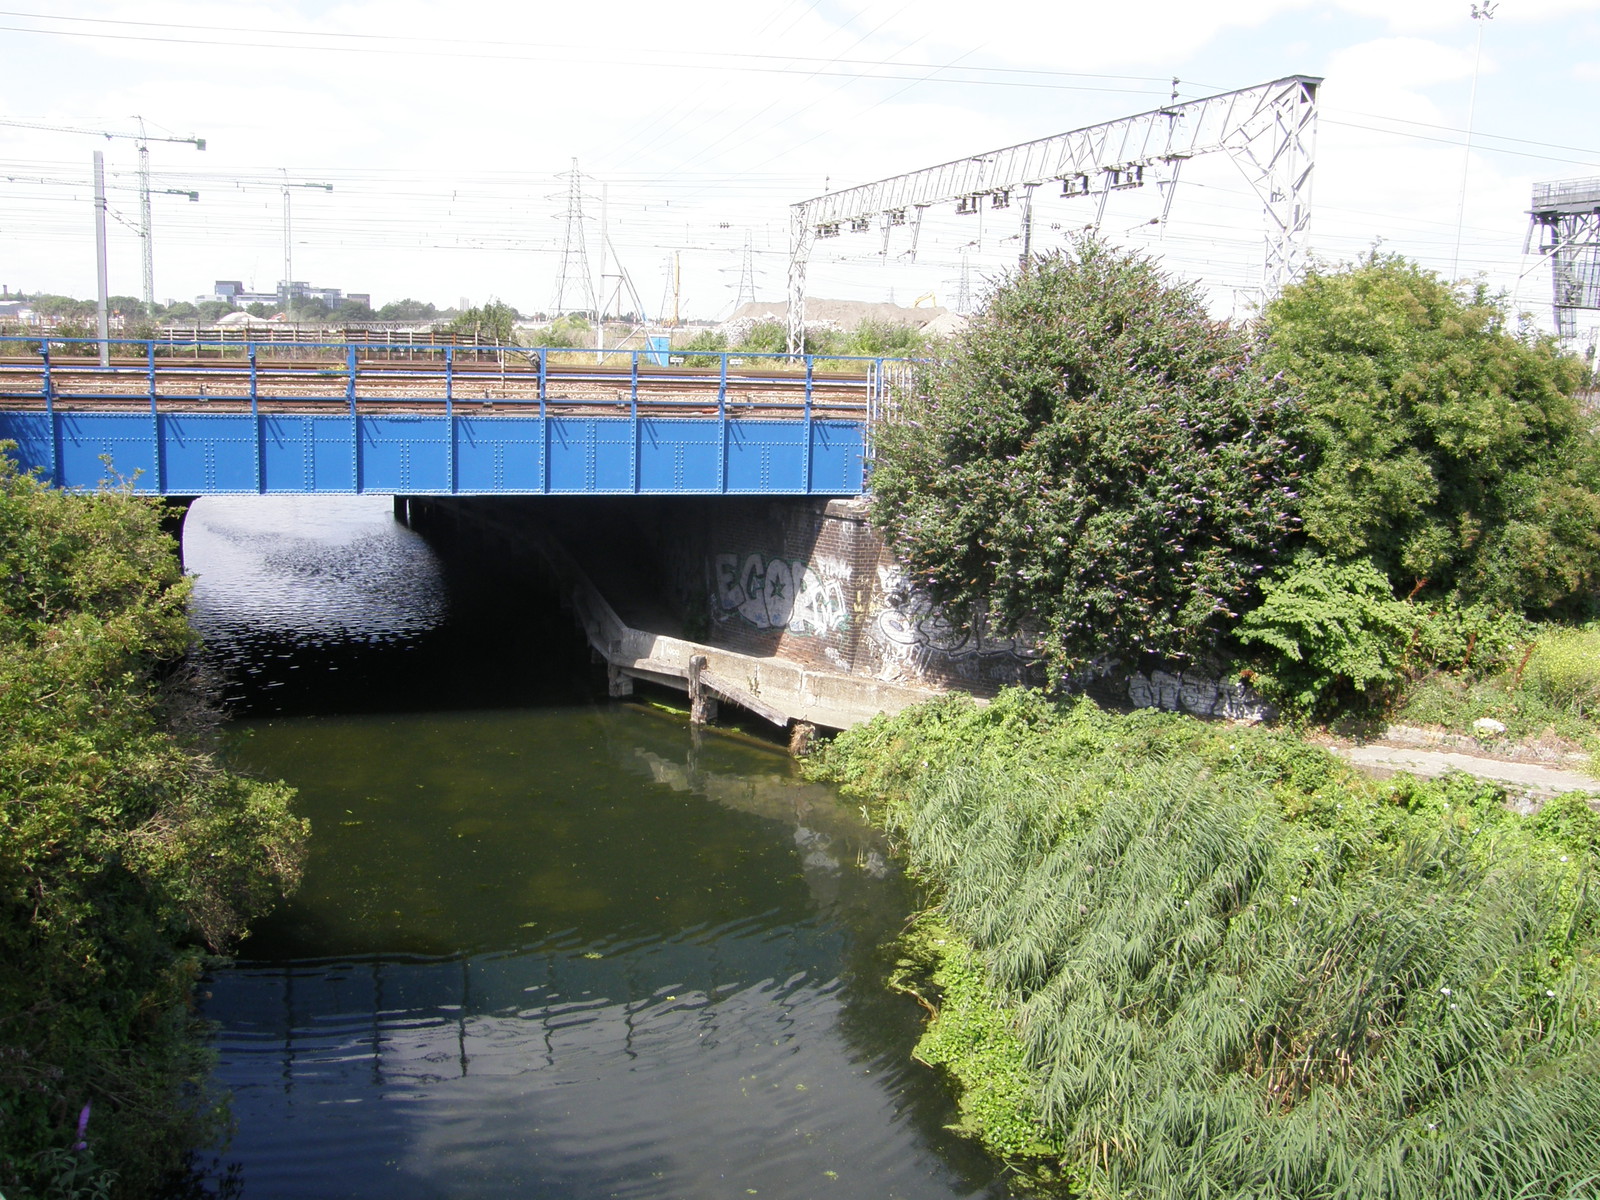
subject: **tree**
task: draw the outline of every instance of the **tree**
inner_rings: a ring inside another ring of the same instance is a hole
[[[480,344],[498,346],[514,345],[514,325],[518,314],[514,308],[497,300],[492,300],[482,306],[469,308],[454,318],[447,327],[450,332],[475,334]]]
[[[33,297],[30,303],[35,312],[43,317],[60,321],[81,321],[94,319],[98,307],[95,302],[79,300],[68,296],[41,293]]]
[[[438,309],[432,303],[406,298],[385,304],[377,312],[378,319],[389,321],[413,321],[429,319],[437,315]]]
[[[1207,315],[1197,288],[1169,280],[1149,260],[1085,238],[1071,251],[1042,258],[998,285],[945,360],[929,371],[924,399],[910,403],[905,419],[883,428],[872,480],[874,518],[917,581],[959,621],[989,620],[1009,631],[1040,625],[1056,669],[1072,669],[1109,652],[1149,652],[1181,659],[1199,652],[1251,602],[1258,577],[1279,559],[1293,532],[1299,454],[1293,442],[1298,408],[1265,382],[1244,336]]]
[[[86,1140],[94,1161],[118,1171],[120,1195],[155,1194],[186,1151],[217,1135],[217,1115],[193,1090],[204,1056],[188,1027],[188,1003],[203,962],[197,946],[223,947],[297,880],[306,828],[289,810],[287,787],[239,778],[219,769],[204,749],[205,706],[172,665],[188,649],[187,586],[171,540],[160,528],[160,502],[119,490],[87,495],[45,488],[0,453],[0,964],[0,1190],[12,1195],[91,1194],[60,1189],[59,1162],[82,1163],[67,1147]],[[86,1103],[94,1108],[87,1135],[73,1132]]]
[[[113,295],[108,298],[108,312],[119,314],[125,318],[134,319],[145,318],[149,315],[145,305],[142,300],[136,297],[125,295]]]
[[[362,301],[344,300],[332,314],[333,318],[340,323],[353,323],[369,321],[374,319],[376,315],[370,305]]]
[[[333,310],[326,301],[318,297],[307,298],[303,297],[291,301],[289,314],[292,319],[299,321],[320,321],[328,318]]]
[[[1369,558],[1401,593],[1449,594],[1537,612],[1577,607],[1600,585],[1600,441],[1574,395],[1583,364],[1559,354],[1552,340],[1511,333],[1505,301],[1479,288],[1455,287],[1400,257],[1375,255],[1351,269],[1311,275],[1267,307],[1265,367],[1280,372],[1304,401],[1309,457],[1303,512],[1305,533],[1313,544],[1339,559]]]

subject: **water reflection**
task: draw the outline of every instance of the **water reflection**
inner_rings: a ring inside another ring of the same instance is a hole
[[[377,642],[415,637],[441,624],[446,612],[446,592],[440,561],[420,536],[394,520],[387,502],[364,497],[209,497],[195,503],[184,531],[185,567],[200,578],[190,621],[206,640],[230,643],[254,633],[294,638],[301,646],[317,646],[348,639]]]
[[[274,617],[289,598],[236,601],[216,591],[286,577],[325,580],[339,607],[363,587],[336,568],[344,544],[330,531],[262,538],[231,516],[222,557],[202,580],[216,644],[247,664],[250,647],[274,647],[272,678],[324,677],[329,663],[363,669],[331,652],[381,626],[410,668],[392,675],[392,694],[337,714],[320,686],[298,686],[299,703],[323,714],[241,721],[231,754],[243,766],[290,779],[316,829],[304,889],[211,982],[207,1013],[220,1023],[218,1080],[233,1091],[246,1200],[283,1196],[488,1197],[934,1197],[1003,1194],[989,1167],[941,1128],[953,1116],[936,1078],[908,1063],[919,1012],[881,987],[885,944],[915,900],[874,834],[826,789],[800,781],[781,752],[717,735],[696,736],[677,719],[604,701],[572,702],[590,686],[567,678],[565,702],[538,707],[430,708],[430,695],[461,696],[475,671],[491,681],[522,678],[527,662],[506,664],[499,622],[517,620],[549,641],[571,636],[563,614],[494,585],[505,565],[434,554],[370,512],[353,519],[348,542],[437,586],[415,588],[419,606],[448,616],[441,627],[383,607],[369,625],[347,614],[303,644],[295,630],[317,624],[310,614]],[[283,691],[239,686],[240,707],[270,714]],[[442,683],[424,653],[429,644],[450,648]],[[380,596],[411,596],[413,588],[384,585]],[[294,605],[316,602],[307,584]]]

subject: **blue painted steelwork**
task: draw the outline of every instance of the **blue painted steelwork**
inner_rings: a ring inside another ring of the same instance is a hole
[[[726,353],[698,399],[678,399],[668,389],[682,386],[691,374],[656,365],[649,350],[626,352],[628,374],[551,363],[549,350],[495,349],[501,364],[463,371],[460,353],[481,354],[479,347],[402,347],[430,358],[421,364],[362,359],[398,349],[382,343],[279,347],[261,343],[116,343],[115,354],[137,353],[136,363],[101,368],[82,355],[95,342],[0,338],[0,439],[17,442],[16,458],[58,486],[92,488],[110,479],[128,481],[135,490],[172,495],[259,493],[535,494],[736,494],[853,496],[864,491],[869,391],[883,375],[881,359],[868,377],[827,376],[834,400],[818,407],[819,377],[814,356],[805,356],[803,374],[759,371],[731,377]],[[498,379],[503,394],[481,404],[462,400],[458,390],[468,377],[474,386]],[[734,416],[733,383],[766,395],[793,389],[799,401],[740,399]],[[196,365],[177,353],[238,355],[239,367]],[[308,350],[335,356],[336,367],[269,356]],[[587,390],[577,398],[552,394],[558,385]],[[509,394],[506,381],[526,386],[526,395]],[[657,389],[646,401],[641,385]]]

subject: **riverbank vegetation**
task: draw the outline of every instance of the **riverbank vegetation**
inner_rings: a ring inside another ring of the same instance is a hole
[[[1047,1192],[1096,1198],[1579,1197],[1600,1180],[1600,916],[1593,879],[1600,862],[1600,817],[1578,796],[1517,816],[1497,788],[1464,778],[1378,782],[1357,775],[1292,731],[1212,726],[1167,713],[1119,714],[1015,690],[986,708],[952,697],[841,735],[811,767],[865,800],[928,890],[930,907],[903,942],[896,984],[937,1012],[918,1051],[957,1083],[964,1127]],[[1600,744],[1600,440],[1584,367],[1546,338],[1516,333],[1504,300],[1381,254],[1291,285],[1248,329],[1212,320],[1196,289],[1166,277],[1148,260],[1089,238],[1002,281],[878,442],[872,515],[912,576],[957,626],[975,623],[1038,643],[1060,693],[1088,676],[1161,666],[1244,681],[1297,723],[1403,721],[1567,747]]]
[[[903,947],[897,983],[937,1012],[917,1052],[958,1082],[963,1126],[1045,1192],[1090,1197],[1562,1197],[1583,1195],[1600,1161],[1600,910],[1593,879],[1600,862],[1600,817],[1579,798],[1551,802],[1531,818],[1507,810],[1500,790],[1460,776],[1437,782],[1367,780],[1289,733],[1216,726],[1165,713],[1119,714],[1012,690],[986,708],[953,696],[840,735],[810,766],[858,797],[896,839],[932,904]]]
[[[1211,319],[1196,288],[1165,276],[1151,261],[1089,238],[1002,281],[906,405],[905,419],[879,432],[873,518],[913,576],[953,620],[1036,637],[1058,680],[1113,664],[1204,669],[1246,681],[1290,715],[1311,720],[1371,719],[1388,711],[1470,720],[1489,714],[1451,701],[1497,699],[1492,706],[1593,738],[1595,704],[1525,668],[1596,633],[1600,606],[1600,439],[1585,366],[1544,337],[1517,333],[1504,299],[1467,285],[1451,285],[1401,258],[1377,255],[1339,270],[1319,270],[1284,291],[1249,329]]]
[[[7,1197],[168,1194],[187,1152],[217,1137],[224,1115],[203,1088],[205,1059],[190,1007],[206,952],[220,950],[296,883],[306,827],[289,809],[289,789],[222,772],[206,751],[212,714],[180,663],[191,642],[186,610],[188,591],[171,538],[161,530],[161,503],[118,490],[86,494],[58,492],[23,474],[0,452],[0,961],[0,1189]]]

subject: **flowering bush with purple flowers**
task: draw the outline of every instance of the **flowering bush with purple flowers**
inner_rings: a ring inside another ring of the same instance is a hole
[[[1151,653],[1182,660],[1213,642],[1255,601],[1258,580],[1282,559],[1296,533],[1301,465],[1298,404],[1259,366],[1247,336],[1208,315],[1197,287],[1168,278],[1147,258],[1086,238],[999,283],[946,360],[930,368],[924,397],[882,434],[873,478],[875,520],[916,577],[958,621],[982,617],[1007,630],[1038,624],[1056,670],[1072,670],[1105,653]]]

